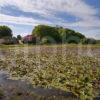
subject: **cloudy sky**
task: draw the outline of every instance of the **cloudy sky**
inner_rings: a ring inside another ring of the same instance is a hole
[[[13,33],[16,37],[16,35],[20,34],[23,36],[29,34],[31,34],[33,27],[39,24],[46,24],[53,25],[53,26],[57,25],[69,28],[74,29],[77,31],[81,32],[88,37],[92,37],[98,39],[100,39],[100,0],[0,0],[0,25],[8,25],[13,31]]]

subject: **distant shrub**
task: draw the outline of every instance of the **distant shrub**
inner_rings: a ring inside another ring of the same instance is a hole
[[[85,44],[96,44],[98,42],[94,39],[90,38],[85,38],[87,39],[84,39],[82,43]]]
[[[100,40],[96,40],[96,43],[99,44],[100,44]]]

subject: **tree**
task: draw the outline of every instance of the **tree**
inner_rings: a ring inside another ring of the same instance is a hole
[[[12,37],[12,30],[7,26],[0,26],[0,38],[11,37]]]
[[[13,44],[17,44],[18,43],[18,39],[16,37],[12,37],[12,42]]]
[[[45,25],[39,25],[37,26],[33,29],[32,34],[33,35],[40,38],[40,42],[42,40],[44,43],[44,41],[47,42],[51,41],[53,43],[51,40],[55,41],[57,43],[77,43],[77,44],[81,42],[85,37],[84,35],[78,32],[75,32],[74,30],[66,28],[56,26],[56,27],[49,26]],[[46,39],[41,40],[43,39],[42,38],[46,37]],[[49,37],[49,41],[48,38],[47,37]]]
[[[22,36],[21,35],[17,35],[17,39],[20,40],[22,39]]]
[[[59,36],[58,29],[57,31],[56,27],[49,26],[45,25],[39,25],[37,26],[33,29],[32,34],[33,35],[40,38],[41,39],[45,37],[49,37],[56,41],[57,42],[59,42],[60,37]]]
[[[81,42],[85,37],[84,35],[78,32],[75,32],[74,30],[66,28],[59,28],[58,30],[63,43],[76,43],[74,44],[78,43],[77,44]]]

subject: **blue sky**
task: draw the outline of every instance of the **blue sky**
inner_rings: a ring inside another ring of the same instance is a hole
[[[31,34],[32,30],[36,25],[41,24],[46,24],[54,26],[57,25],[73,29],[77,31],[81,32],[88,37],[92,37],[98,39],[100,39],[100,0],[0,0],[0,25],[8,25],[13,31],[14,36],[18,35],[19,34],[23,36],[28,35],[26,34]]]

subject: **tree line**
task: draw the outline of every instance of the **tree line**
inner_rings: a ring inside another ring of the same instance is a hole
[[[87,38],[81,33],[75,31],[71,29],[60,27],[57,26],[55,27],[50,26],[46,25],[39,25],[35,27],[32,32],[32,35],[39,38],[41,44],[56,43],[71,43],[80,44],[78,43],[87,44],[95,44],[96,42],[96,40],[95,39]]]
[[[13,37],[12,30],[11,31],[10,27],[6,26],[0,26],[0,39],[4,38],[5,39],[10,39],[8,40],[12,43],[17,43],[19,39],[20,40],[21,40],[25,43],[32,43],[36,44],[34,43],[43,44],[54,44],[67,43],[71,43],[80,44],[78,43],[85,44],[95,44],[98,42],[95,39],[87,38],[81,33],[80,33],[68,28],[66,28],[55,26],[55,27],[47,25],[37,25],[32,31],[33,40],[29,41],[27,39],[27,42],[24,42],[24,38],[23,41],[21,35],[16,36],[18,37]]]

